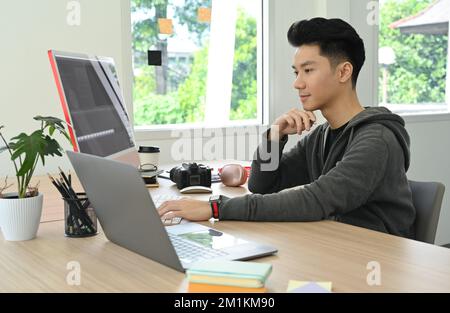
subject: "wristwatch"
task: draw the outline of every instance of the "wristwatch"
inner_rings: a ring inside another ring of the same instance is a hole
[[[222,196],[220,195],[212,195],[209,200],[212,212],[212,217],[215,219],[219,219],[219,211],[222,200]]]

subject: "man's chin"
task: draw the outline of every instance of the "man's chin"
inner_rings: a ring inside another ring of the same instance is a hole
[[[309,99],[303,103],[302,104],[304,110],[307,111],[312,111],[319,110],[321,106],[317,103],[310,100],[312,99]]]

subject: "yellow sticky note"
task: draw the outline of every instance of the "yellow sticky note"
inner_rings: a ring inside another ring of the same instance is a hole
[[[201,22],[206,23],[210,23],[211,21],[211,8],[205,7],[200,7],[198,10],[198,21]]]
[[[332,286],[332,282],[320,282],[302,281],[290,280],[288,284],[287,291],[288,292],[294,289],[305,286],[306,285],[312,283],[314,283],[327,290],[331,292]]]
[[[172,19],[159,18],[158,21],[159,28],[159,32],[160,34],[164,34],[171,35],[173,32],[173,28]]]

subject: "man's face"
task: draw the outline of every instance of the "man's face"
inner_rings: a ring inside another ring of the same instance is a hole
[[[339,85],[339,81],[337,77],[335,67],[332,68],[329,61],[326,57],[320,55],[320,48],[316,45],[303,45],[297,49],[294,58],[294,64],[293,66],[296,77],[294,82],[294,86],[299,92],[300,99],[303,105],[304,110],[311,111],[323,109],[337,94]]]

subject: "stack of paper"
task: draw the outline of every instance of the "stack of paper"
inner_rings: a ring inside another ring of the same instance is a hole
[[[188,292],[266,292],[265,283],[267,278],[270,274],[272,270],[272,265],[268,264],[251,262],[229,261],[207,261],[196,264],[190,268],[186,272],[189,283]]]

